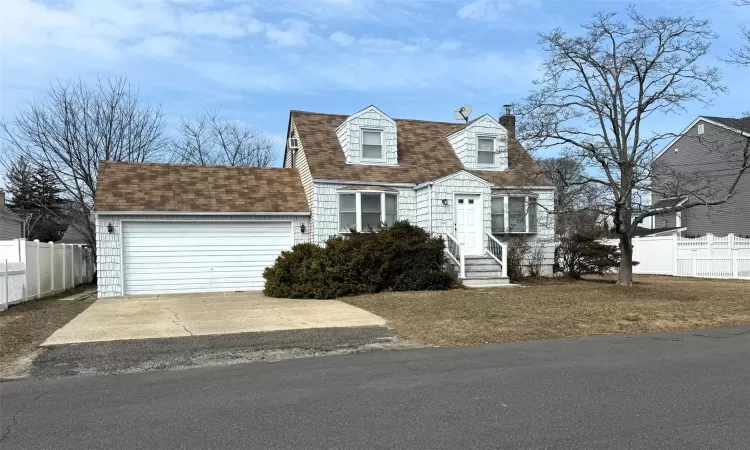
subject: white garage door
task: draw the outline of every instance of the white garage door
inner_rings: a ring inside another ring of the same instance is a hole
[[[264,268],[273,264],[279,253],[292,247],[292,222],[252,222],[230,221],[197,222],[183,221],[160,221],[156,222],[122,222],[124,291],[126,295],[161,293],[215,292],[220,291],[261,290],[265,282],[262,276]]]

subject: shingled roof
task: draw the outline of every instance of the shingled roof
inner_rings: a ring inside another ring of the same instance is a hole
[[[400,119],[394,119],[397,127],[398,166],[357,165],[347,164],[335,131],[348,116],[298,111],[291,111],[291,120],[298,133],[312,177],[318,179],[356,181],[379,183],[423,183],[463,170],[463,166],[445,137],[464,127],[455,123]],[[549,186],[553,185],[542,173],[537,164],[528,154],[519,142],[512,140],[509,144],[509,171],[469,170],[474,174],[498,186]]]
[[[294,169],[209,166],[100,161],[95,206],[96,212],[118,211],[226,212],[308,212],[309,210],[298,172]]]
[[[711,116],[702,116],[707,119],[721,124],[731,128],[745,132],[750,132],[750,117],[736,118],[731,118]]]

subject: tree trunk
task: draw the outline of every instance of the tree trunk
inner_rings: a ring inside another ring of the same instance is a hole
[[[620,235],[620,241],[619,246],[621,254],[621,260],[620,264],[617,284],[623,286],[632,286],[632,268],[633,256],[632,237],[626,235]]]

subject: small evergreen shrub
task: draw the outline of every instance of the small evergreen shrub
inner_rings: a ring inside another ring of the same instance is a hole
[[[424,230],[405,221],[401,221],[375,232],[360,233],[356,232],[330,238],[323,247],[308,243],[295,245],[291,251],[282,252],[273,266],[264,270],[265,286],[264,293],[272,297],[325,299],[384,291],[429,290],[448,290],[454,283],[453,278],[443,270],[444,260],[444,240],[439,237],[431,237]]]

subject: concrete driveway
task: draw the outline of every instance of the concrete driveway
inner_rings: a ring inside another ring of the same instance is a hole
[[[259,292],[240,292],[236,293],[220,293],[136,296],[100,299],[66,325],[58,330],[44,342],[43,346],[106,341],[179,337],[319,328],[382,326],[386,324],[385,320],[369,312],[335,300],[300,300],[268,298]]]

